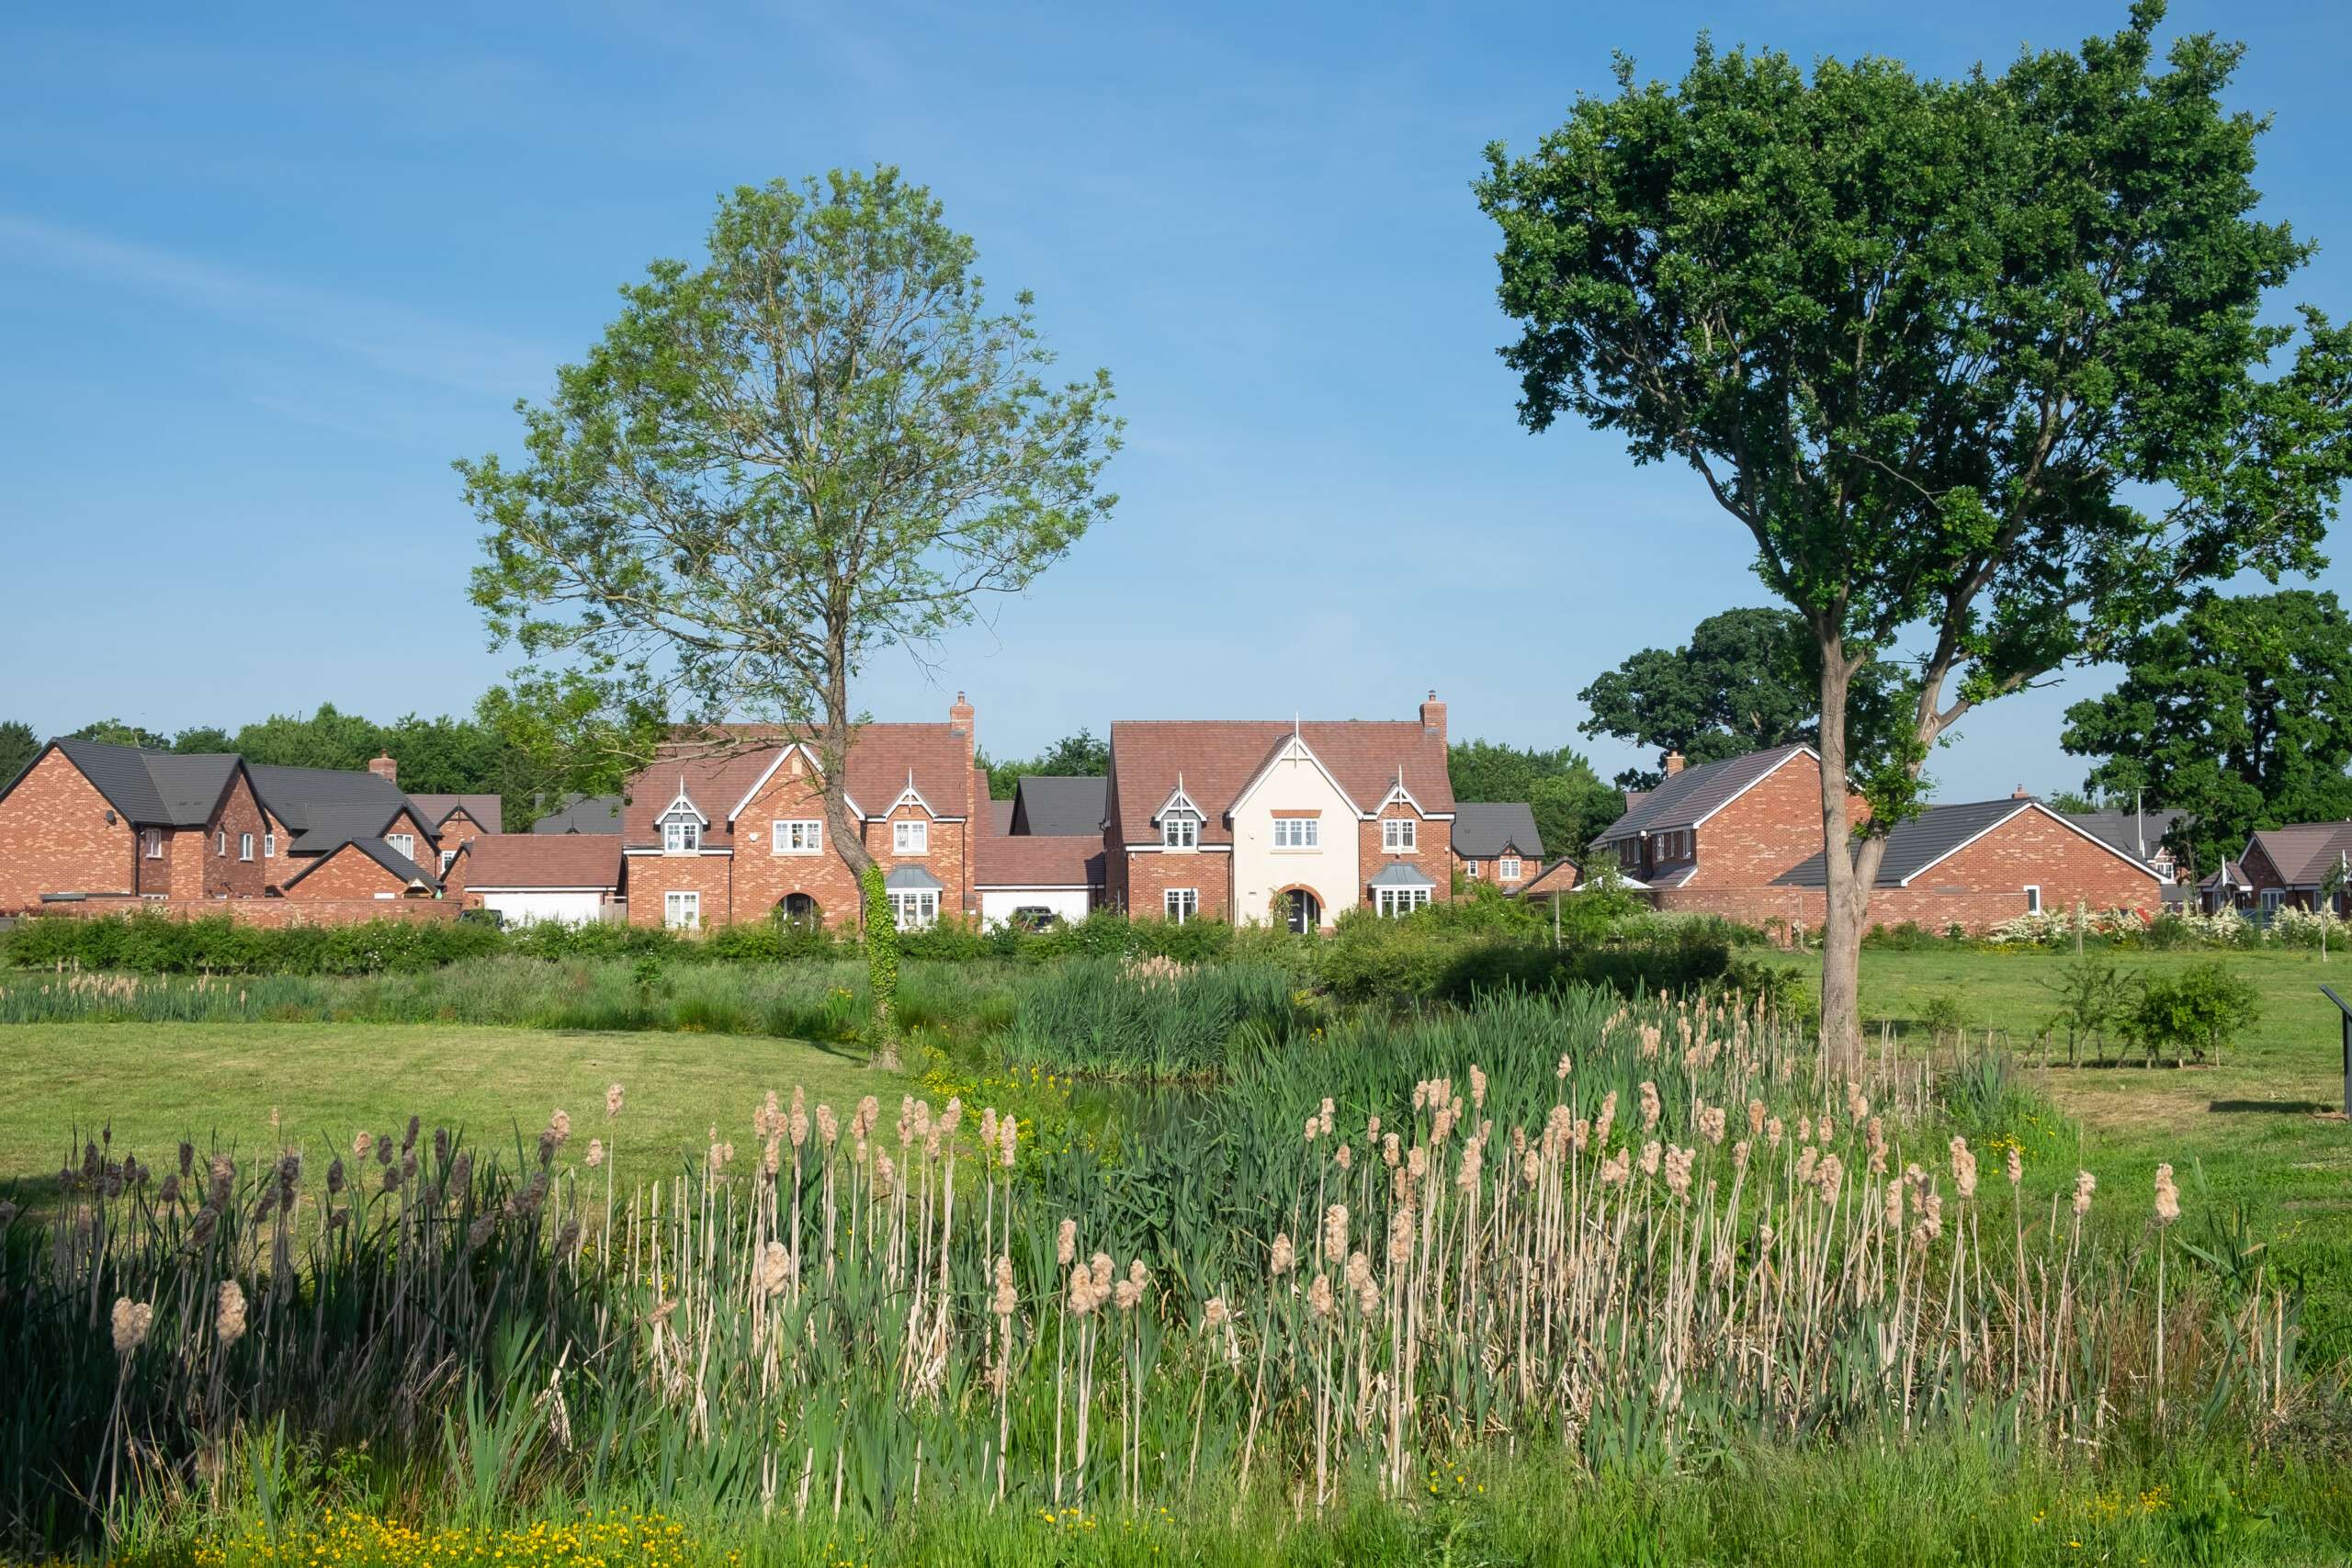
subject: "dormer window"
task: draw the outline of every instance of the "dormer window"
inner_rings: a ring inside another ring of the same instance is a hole
[[[701,824],[697,818],[689,816],[673,815],[662,821],[663,852],[673,854],[694,853],[699,850],[699,835]]]
[[[1193,849],[1198,845],[1199,817],[1188,811],[1172,811],[1164,816],[1161,822],[1164,848],[1178,849]]]

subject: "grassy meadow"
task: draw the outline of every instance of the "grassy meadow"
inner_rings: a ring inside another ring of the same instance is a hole
[[[2352,1129],[2322,1117],[2340,1084],[2330,965],[2303,952],[2116,953],[2145,973],[2218,956],[2256,983],[2263,1016],[2219,1068],[2045,1066],[2040,1037],[2063,954],[1939,948],[1864,954],[1864,1008],[1890,1039],[1860,1085],[1822,1080],[1801,1033],[1721,1003],[1624,1003],[1603,991],[1461,1006],[1335,1002],[1272,975],[1074,960],[1032,973],[938,964],[917,972],[905,1071],[868,1067],[850,964],[669,975],[557,964],[537,979],[506,961],[277,992],[182,978],[128,1000],[89,986],[87,1017],[0,1027],[13,1072],[0,1122],[0,1546],[197,1568],[300,1563],[1493,1562],[2338,1562],[2352,1560]],[[1070,1137],[1070,1070],[1089,1072],[1087,1135]],[[426,1010],[438,1022],[277,1021]],[[2163,1223],[2159,1163],[2178,1175],[2179,1221]],[[111,1129],[95,1164],[74,1139]]]

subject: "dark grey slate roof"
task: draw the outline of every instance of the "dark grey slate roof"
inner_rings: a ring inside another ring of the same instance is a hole
[[[1418,867],[1408,862],[1395,860],[1370,878],[1369,886],[1375,887],[1397,887],[1428,888],[1435,886],[1432,880]]]
[[[416,809],[397,785],[370,773],[261,764],[248,769],[266,809],[294,832],[293,852],[319,853],[348,840],[380,837],[401,812]]]
[[[1456,802],[1452,838],[1454,853],[1466,858],[1488,859],[1510,851],[1540,861],[1544,852],[1530,806],[1525,803],[1486,803]]]
[[[1887,847],[1874,886],[1895,886],[1932,866],[1966,842],[2022,811],[2048,809],[2029,799],[2007,798],[1993,801],[1929,807],[1922,815],[1897,825],[1887,836]],[[1826,859],[1818,852],[1776,879],[1776,886],[1826,886]],[[2051,817],[2066,819],[2051,811]]]
[[[1102,832],[1107,811],[1108,779],[1091,776],[1023,775],[1018,784],[1009,833],[1015,835],[1069,836]]]
[[[84,739],[63,739],[54,744],[128,821],[141,825],[198,827],[206,825],[241,761],[234,753],[177,755]]]
[[[435,876],[398,852],[379,837],[352,837],[336,848],[345,847],[368,856],[389,872],[407,882],[437,891],[440,884]],[[331,852],[320,854],[283,884],[288,888],[326,863],[332,856]]]
[[[912,865],[903,865],[892,869],[885,878],[886,891],[944,891],[944,884],[922,867]]]
[[[2165,834],[2187,818],[2184,812],[2148,810],[2136,815],[2128,809],[2064,814],[2067,821],[2136,859],[2144,859],[2158,852]]]
[[[1797,753],[1811,750],[1804,745],[1789,745],[1686,769],[1663,780],[1657,786],[1630,801],[1628,811],[1594,840],[1596,845],[1610,844],[1648,831],[1693,826]]]
[[[621,833],[623,797],[615,795],[576,796],[562,808],[535,821],[531,829],[533,833]]]

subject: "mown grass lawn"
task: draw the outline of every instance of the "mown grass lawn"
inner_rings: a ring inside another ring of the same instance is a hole
[[[1890,1021],[1915,1047],[1924,1035],[1921,1021],[1937,997],[1952,998],[1979,1043],[1988,1030],[2027,1066],[2028,1077],[2082,1128],[2082,1162],[2100,1179],[2102,1191],[2148,1192],[2155,1163],[2172,1162],[2195,1210],[2195,1172],[2201,1172],[2211,1201],[2243,1205],[2253,1234],[2274,1266],[2301,1273],[2311,1293],[2312,1329],[2335,1354],[2352,1354],[2352,1126],[2342,1120],[2341,1015],[2318,987],[2325,982],[2352,1000],[2352,958],[2301,951],[2116,953],[2112,956],[2126,975],[2137,976],[2218,960],[2254,982],[2260,996],[2260,1019],[2218,1067],[2067,1066],[2063,1034],[2048,1043],[2049,1066],[2043,1069],[2044,1036],[2058,1000],[2050,989],[2071,953],[1939,950],[1919,952],[1867,951],[1861,964],[1862,1009],[1875,1046],[1880,1024]],[[2110,1063],[2123,1048],[2109,1043]]]
[[[752,1158],[751,1114],[770,1089],[787,1098],[796,1083],[845,1112],[869,1092],[892,1105],[912,1080],[868,1069],[857,1050],[770,1038],[672,1032],[593,1032],[426,1025],[109,1023],[14,1026],[0,1032],[10,1088],[0,1099],[0,1190],[29,1179],[37,1196],[85,1138],[111,1126],[114,1150],[168,1169],[180,1138],[254,1155],[298,1144],[316,1156],[349,1148],[356,1132],[399,1133],[409,1116],[463,1134],[471,1145],[513,1151],[517,1134],[529,1143],[557,1108],[571,1114],[576,1137],[617,1140],[624,1179],[653,1176],[662,1161],[699,1156],[712,1127]],[[627,1104],[616,1126],[604,1114],[606,1086],[623,1084]]]

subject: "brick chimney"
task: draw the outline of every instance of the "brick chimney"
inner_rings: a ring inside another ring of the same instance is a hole
[[[1663,761],[1663,769],[1665,776],[1671,777],[1679,773],[1684,768],[1685,759],[1679,750],[1669,750]]]
[[[2011,798],[2014,800],[2027,800],[2032,798],[2030,792],[2021,784],[2013,789]]]
[[[368,772],[397,787],[397,764],[389,755],[380,753],[367,764]]]
[[[1433,735],[1442,744],[1445,740],[1447,722],[1446,705],[1438,699],[1436,692],[1431,688],[1419,710],[1419,719],[1425,733]]]

